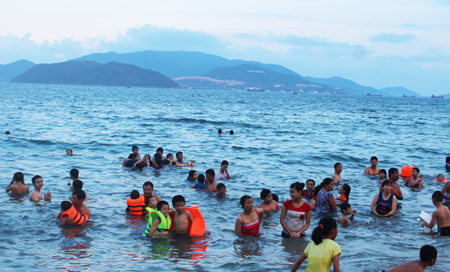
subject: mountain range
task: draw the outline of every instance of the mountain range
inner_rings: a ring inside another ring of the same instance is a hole
[[[0,65],[0,82],[9,82],[15,77],[21,74],[29,69],[35,65],[34,63],[27,60],[20,60],[18,61],[4,65]]]

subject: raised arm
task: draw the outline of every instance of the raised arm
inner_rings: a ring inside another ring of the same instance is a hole
[[[11,188],[10,188],[13,183],[14,183],[14,179],[13,178],[11,182],[6,188],[6,192],[12,191],[11,190]]]

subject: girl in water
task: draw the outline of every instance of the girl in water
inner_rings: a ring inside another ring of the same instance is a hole
[[[374,198],[371,204],[371,208],[374,214],[381,217],[385,217],[393,215],[396,211],[397,202],[397,198],[391,193],[392,191],[392,182],[389,180],[385,180],[382,185],[383,188],[383,192],[379,192]]]
[[[349,198],[349,196],[351,189],[349,185],[347,184],[343,184],[339,189],[338,193],[341,195],[335,200],[343,202],[348,202]]]
[[[303,183],[296,182],[290,185],[290,197],[293,199],[287,201],[283,203],[280,220],[283,230],[281,236],[288,238],[291,237],[300,237],[308,229],[310,225],[312,209],[310,205],[302,200],[302,194],[305,184]],[[305,217],[306,219],[306,225],[305,222]]]
[[[330,178],[325,178],[321,184],[323,187],[319,192],[317,196],[317,205],[316,212],[328,213],[328,212],[337,210],[335,200],[331,191],[333,190],[334,185],[334,181]]]
[[[135,167],[139,164],[143,162],[147,165],[143,167],[150,167],[152,166],[152,162],[149,154],[145,154],[143,159],[139,160],[138,161],[134,163],[133,167]]]
[[[386,180],[386,178],[387,174],[385,169],[380,169],[379,173],[378,173],[380,180],[379,178],[378,182],[381,183],[385,180]]]
[[[312,207],[317,205],[317,196],[319,192],[323,187],[322,185],[317,185],[319,186],[314,187],[313,194],[314,192],[315,197],[312,198],[310,204]]]
[[[339,263],[339,257],[342,252],[338,244],[334,241],[338,234],[338,230],[336,220],[330,217],[320,219],[318,227],[313,230],[312,236],[312,240],[308,245],[300,257],[294,265],[290,272],[297,271],[306,258],[308,261],[305,271],[324,272],[328,272],[330,269],[332,263],[333,265],[333,272],[340,272]]]
[[[190,170],[186,181],[189,182],[196,182],[198,177],[197,172],[194,170]]]
[[[236,220],[235,225],[235,232],[238,236],[240,234],[249,235],[260,235],[259,230],[264,210],[260,208],[253,208],[253,201],[251,197],[245,194],[240,200],[240,205],[244,210]]]
[[[405,182],[405,186],[410,187],[418,188],[422,188],[423,186],[423,182],[418,176],[418,175],[420,171],[417,167],[414,167],[411,172],[412,177],[409,177]]]

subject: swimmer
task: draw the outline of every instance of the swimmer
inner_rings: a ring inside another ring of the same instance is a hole
[[[139,192],[137,190],[133,190],[130,195],[130,198],[127,199],[127,205],[126,212],[130,213],[132,215],[140,216],[145,214],[146,213],[145,204],[145,200],[144,196],[141,196]]]
[[[164,151],[162,147],[158,147],[160,148],[157,148],[156,153],[159,153],[161,156],[161,160],[165,160],[166,158],[166,156],[164,156]]]
[[[180,164],[184,164],[185,162],[183,160],[183,152],[180,151],[176,153],[176,158],[178,163]]]
[[[341,173],[343,168],[341,163],[337,162],[334,166],[335,172],[332,177],[332,181],[333,179],[334,183],[338,183],[342,181],[342,179],[340,175]]]
[[[215,178],[216,180],[220,180],[231,179],[231,177],[229,173],[228,172],[228,162],[227,160],[223,160],[221,163],[221,166],[219,171],[216,175]]]
[[[80,213],[75,209],[73,204],[68,201],[62,201],[61,204],[61,211],[57,217],[57,219],[61,219],[62,220],[62,224],[74,224],[79,225],[88,220],[88,218]]]
[[[12,181],[11,182],[6,188],[6,192],[10,192],[14,194],[24,194],[29,193],[29,188],[28,186],[24,184],[24,176],[22,172],[16,172],[13,177]],[[16,182],[16,184],[13,183]]]
[[[141,159],[137,161],[133,164],[133,167],[135,167],[139,164],[144,162],[146,165],[143,167],[151,167],[153,163],[151,160],[151,158],[149,154],[145,154],[143,159]]]
[[[66,151],[66,155],[70,156],[74,154],[73,153],[72,149],[67,149]]]
[[[441,191],[441,192],[443,195],[443,203],[450,203],[450,182],[446,182],[448,183],[445,183],[444,187]]]
[[[428,266],[432,266],[436,263],[437,255],[437,249],[433,246],[429,245],[425,245],[421,247],[420,252],[420,260],[416,261],[412,261],[402,264],[391,269],[386,270],[382,270],[379,272],[421,272]]]
[[[162,164],[165,165],[169,165],[184,166],[173,159],[173,154],[169,153],[167,155],[167,159],[162,161]]]
[[[436,181],[441,182],[445,182],[446,180],[446,179],[443,174],[438,174],[436,178]]]
[[[40,200],[51,201],[51,193],[49,192],[43,196],[41,192],[42,187],[43,189],[44,182],[43,184],[43,179],[41,176],[37,175],[32,178],[32,184],[33,184],[35,188],[31,193],[29,197],[30,201],[37,202],[42,201]]]
[[[305,185],[304,183],[294,182],[290,187],[290,196],[292,199],[287,201],[283,203],[282,209],[280,217],[280,223],[283,228],[281,236],[286,238],[295,237],[299,237],[304,236],[304,232],[310,227],[312,209],[310,205],[302,200],[301,196]],[[306,224],[304,223],[306,218]]]
[[[159,201],[157,205],[157,211],[158,217],[153,220],[148,236],[160,236],[169,235],[169,231],[172,223],[170,216],[169,217],[170,213],[169,204],[165,201]]]
[[[203,174],[199,174],[201,175],[198,175],[197,179],[198,181],[193,185],[189,187],[191,188],[196,188],[201,190],[205,190],[206,188],[205,180],[205,176]]]
[[[379,177],[379,178],[378,182],[381,183],[385,181],[383,180],[387,180],[386,179],[387,174],[385,169],[380,169],[378,173]]]
[[[215,194],[213,195],[215,196],[221,198],[219,197],[224,197],[226,196],[226,192],[227,190],[225,184],[221,183],[219,183],[216,187],[216,188],[218,192]]]
[[[87,221],[90,217],[91,213],[88,207],[84,205],[84,203],[86,196],[85,192],[82,190],[77,190],[73,192],[72,197],[72,201],[73,205],[77,211],[86,217],[86,219]]]
[[[157,201],[155,196],[151,196],[147,198],[146,199],[146,204],[145,202],[147,214],[158,211],[157,210],[157,205],[158,201]]]
[[[260,194],[260,197],[263,201],[264,202],[257,206],[257,208],[260,208],[264,210],[265,211],[280,210],[281,208],[279,204],[274,199],[273,201],[273,196],[270,190],[266,189],[263,189]]]
[[[73,180],[74,181],[78,180],[79,174],[79,170],[77,169],[71,169],[70,172],[70,177],[72,180],[72,184],[70,181],[67,185],[69,186],[73,184]]]
[[[123,164],[125,167],[125,161],[129,159],[140,160],[139,149],[137,146],[132,146],[132,153],[127,157],[129,158],[124,158],[123,160]]]
[[[152,165],[154,166],[152,167],[159,168],[163,166],[162,158],[162,155],[159,153],[155,153],[154,155],[154,159]]]
[[[315,196],[313,189],[314,191],[315,181],[312,179],[308,179],[306,182],[306,188],[302,193],[302,197],[310,198],[314,198],[316,195]]]
[[[253,201],[251,197],[245,194],[240,200],[240,205],[244,210],[236,220],[235,225],[235,234],[240,235],[240,234],[247,235],[260,235],[259,231],[261,223],[262,218],[265,210],[258,208],[253,208]]]
[[[350,201],[349,200],[349,196],[351,189],[351,187],[347,184],[343,184],[339,189],[338,193],[340,194],[340,197],[336,198],[337,201],[346,202]]]
[[[421,188],[423,187],[423,182],[418,176],[418,175],[420,171],[417,167],[414,167],[411,172],[412,177],[407,178],[407,179],[404,184],[404,185],[408,187]]]
[[[397,200],[396,196],[392,193],[393,189],[392,182],[388,179],[383,182],[382,186],[383,192],[379,192],[373,199],[371,204],[371,208],[374,214],[381,217],[387,217],[392,215],[396,212],[397,204]]]
[[[172,198],[172,201],[173,207],[176,211],[174,215],[174,233],[179,234],[188,234],[189,232],[189,227],[190,225],[195,219],[191,213],[187,210],[185,208],[185,198],[181,195],[177,195]]]
[[[432,218],[429,224],[425,222],[422,223],[422,226],[426,226],[430,228],[431,229],[433,228],[436,222],[437,222],[438,232],[436,235],[443,236],[450,236],[450,213],[449,209],[445,206],[443,204],[443,194],[439,191],[435,191],[432,196],[432,200],[433,204],[437,209],[432,213]]]
[[[154,188],[153,183],[149,181],[148,181],[143,184],[143,190],[144,194],[143,194],[145,198],[152,197],[150,196],[155,196],[155,197],[158,202],[162,201],[162,199],[158,196],[153,194]]]
[[[221,129],[218,129],[218,135],[221,135],[223,132]]]
[[[398,181],[399,177],[400,177],[399,172],[397,168],[390,168],[389,171],[389,179],[387,180],[391,181],[392,185],[392,189],[391,192],[397,199],[398,200],[403,200],[403,195],[400,188],[398,183],[395,181]],[[382,192],[383,190],[383,185],[381,185],[379,191]]]
[[[213,192],[217,191],[217,183],[215,180],[215,173],[213,169],[208,169],[206,172],[205,187],[206,185],[205,190],[208,191]]]
[[[6,131],[5,133],[6,135],[10,135],[11,134],[10,131]]]
[[[196,182],[198,177],[197,172],[194,170],[190,170],[186,181],[189,182]]]
[[[230,130],[230,135],[234,135],[234,131],[232,130]]]
[[[339,216],[338,221],[339,223],[344,224],[352,224],[350,220],[353,220],[354,216],[356,215],[357,211],[351,209],[351,205],[349,203],[345,202],[340,205],[340,207],[342,214]],[[346,216],[350,215],[350,219]]]
[[[378,160],[376,156],[372,156],[370,160],[371,166],[366,168],[365,167],[364,174],[373,175],[378,175],[378,174],[380,170],[376,167],[378,163]]]

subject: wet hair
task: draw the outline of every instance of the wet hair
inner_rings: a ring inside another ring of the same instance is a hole
[[[144,160],[147,155],[149,157],[149,161],[151,161],[151,156],[149,154],[145,154],[144,156]]]
[[[42,179],[43,178],[39,175],[35,175],[32,179],[32,184],[34,185],[36,180],[40,178]]]
[[[162,207],[165,205],[169,206],[168,202],[164,201],[159,201],[157,204],[157,211],[161,211]]]
[[[378,174],[383,173],[386,175],[387,175],[387,173],[385,169],[380,169],[378,173]]]
[[[176,157],[178,157],[179,154],[183,154],[184,153],[180,151],[176,153]]]
[[[315,187],[314,186],[313,192],[316,197],[318,196],[319,191],[323,189],[324,188],[323,185],[319,185]]]
[[[386,179],[387,180],[383,181],[382,186],[383,187],[387,185],[391,185],[392,187],[392,182],[390,180]]]
[[[446,157],[446,163],[449,163],[450,165],[450,156],[448,157]]]
[[[163,151],[164,151],[162,147],[158,147],[160,148],[157,148],[156,152],[158,153],[159,152],[163,153]]]
[[[205,173],[208,175],[215,177],[215,171],[212,169],[208,169],[208,171],[207,169]]]
[[[225,184],[223,183],[219,183],[218,185],[217,183],[216,189],[219,190],[222,188],[226,188]]]
[[[305,186],[305,183],[295,182],[294,184],[293,182],[290,186],[290,188],[294,188],[297,192],[302,192]]]
[[[390,168],[388,172],[389,173],[389,177],[390,177],[397,171],[399,170],[396,168]]]
[[[199,174],[197,180],[199,183],[204,183],[205,181],[205,175],[201,174]]]
[[[278,203],[279,202],[279,198],[278,195],[272,193],[273,200],[277,202]]]
[[[75,169],[71,169],[70,172],[70,174],[73,178],[78,179],[79,175],[79,170]]]
[[[139,149],[138,146],[132,146],[132,151],[134,152],[135,149]]]
[[[80,180],[74,180],[72,184],[73,188],[76,190],[81,190],[83,186],[83,182]]]
[[[432,195],[432,199],[433,199],[437,202],[442,202],[443,200],[443,194],[439,191],[435,191]]]
[[[151,198],[155,198],[155,199],[157,198],[153,195],[148,197],[145,199],[145,205],[148,206],[150,206],[147,204],[151,203],[149,202]]]
[[[443,176],[444,178],[443,174],[439,174],[435,177],[438,178],[439,176]]]
[[[9,135],[10,133],[10,131],[6,131],[5,134]]]
[[[218,129],[218,133],[220,134],[223,133],[221,129]]]
[[[68,210],[72,207],[72,203],[68,201],[62,201],[61,204],[61,208],[63,211],[67,211]]]
[[[23,182],[24,180],[24,174],[21,172],[16,172],[14,175],[14,179],[17,183],[17,181],[19,182]]]
[[[322,188],[327,185],[328,185],[332,182],[334,181],[330,178],[325,178],[321,184],[319,184],[323,187]]]
[[[136,160],[138,155],[139,154],[131,153],[128,157],[128,159],[131,159]]]
[[[172,200],[173,207],[175,207],[176,203],[181,202],[183,202],[185,205],[185,198],[181,195],[177,195],[173,197]]]
[[[415,167],[411,170],[416,170],[418,174],[420,172],[419,168]]]
[[[351,189],[350,185],[349,185],[345,183],[341,186],[343,186],[343,190],[345,190],[345,196],[347,199],[347,203],[349,200],[349,196]]]
[[[318,245],[323,242],[323,237],[328,235],[333,229],[337,228],[337,224],[335,219],[330,217],[323,217],[319,222],[319,226],[318,226],[313,230],[312,235],[312,239],[315,244]]]
[[[193,178],[193,177],[196,172],[195,170],[190,170],[187,178],[188,180],[192,180],[190,179]]]
[[[221,166],[224,165],[229,165],[227,160],[224,160],[221,162]]]
[[[338,162],[334,164],[334,168],[336,169],[340,164],[341,166],[343,165],[339,162]]]
[[[66,149],[66,154],[68,150],[69,151],[70,150],[70,153],[73,154],[73,150],[72,149]]]
[[[260,197],[263,201],[270,193],[271,195],[271,191],[267,189],[263,189],[260,194]]]
[[[311,182],[309,181],[313,182],[314,187],[315,185],[315,181],[313,179],[309,179],[306,181],[306,185],[309,183],[307,182]]]
[[[84,191],[80,189],[81,190],[77,190],[73,191],[72,195],[76,195],[77,197],[77,199],[82,200],[84,201],[86,197],[86,195]]]
[[[252,199],[252,197],[248,195],[245,195],[240,198],[239,206],[241,206],[243,208],[247,199]]]
[[[340,207],[342,214],[344,211],[345,210],[346,210],[350,207],[352,206],[348,203],[346,202],[345,202],[341,204]]]
[[[434,259],[437,259],[437,249],[433,246],[429,245],[425,245],[421,247],[420,252],[420,260],[424,262],[429,262]]]
[[[171,153],[169,153],[165,156],[168,158],[169,157],[173,157],[173,154]]]
[[[232,130],[230,130],[230,135],[233,135],[234,133],[234,131]]]
[[[157,165],[158,166],[162,166],[162,157],[160,153],[155,153],[154,156],[154,160]]]
[[[141,196],[140,195],[139,191],[135,190],[133,190],[130,195],[130,198],[133,199],[137,199]]]
[[[146,186],[150,185],[153,189],[154,187],[154,186],[152,182],[148,181],[143,184],[143,190]]]
[[[379,159],[375,156],[373,156],[370,158],[370,162],[371,161],[375,159],[377,162],[378,160]]]

